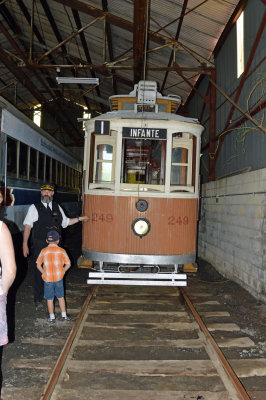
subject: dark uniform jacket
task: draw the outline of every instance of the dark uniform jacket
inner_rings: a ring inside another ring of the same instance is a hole
[[[33,251],[36,256],[38,256],[40,252],[43,248],[47,246],[46,238],[47,234],[50,230],[57,230],[61,235],[61,226],[63,218],[59,208],[58,204],[52,201],[52,211],[49,206],[45,207],[42,202],[35,204],[34,205],[38,212],[39,217],[37,221],[33,223],[32,234],[32,239]]]

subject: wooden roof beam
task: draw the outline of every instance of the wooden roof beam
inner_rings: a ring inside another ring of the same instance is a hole
[[[58,42],[60,43],[63,41],[62,38],[61,34],[58,28],[54,18],[50,10],[50,8],[46,0],[41,0],[41,3],[49,22],[56,37]],[[62,47],[62,50],[69,62],[69,60],[67,56],[67,50],[65,44],[62,44],[61,49]],[[90,110],[90,106],[86,98],[83,97],[83,99],[88,109]],[[83,89],[81,85],[80,85],[79,85],[82,91]],[[74,74],[74,71],[71,72]]]
[[[134,31],[134,26],[132,22],[126,20],[115,15],[92,6],[78,0],[53,0],[66,6],[68,6],[86,14],[90,15],[95,18],[105,17],[107,22],[108,23],[115,26],[133,33]],[[148,35],[150,40],[154,41],[156,43],[160,44],[164,44],[172,41],[167,37],[149,30]],[[136,0],[141,3],[141,0]]]
[[[111,27],[110,23],[106,22],[106,30],[107,42],[108,46],[109,58],[111,62],[114,61],[113,48],[112,36],[111,31]],[[112,77],[113,77],[112,81],[113,93],[116,94],[118,93],[117,89],[116,80],[117,78],[115,74],[115,70],[111,69]],[[104,12],[108,12],[108,0],[102,0],[102,7]]]
[[[183,22],[184,17],[186,12],[188,1],[189,0],[184,0],[184,1],[180,17],[178,25],[177,30],[175,37],[176,40],[178,40]],[[169,73],[168,70],[165,74],[163,82],[161,88],[161,92],[163,92],[166,82]],[[168,67],[170,67],[173,61],[174,57],[174,50],[172,50],[171,53],[168,63]]]
[[[91,57],[89,51],[83,30],[80,34],[80,38],[85,55],[86,59],[88,63],[92,63]],[[78,30],[80,30],[82,26],[81,23],[78,11],[74,9],[72,9],[73,16],[75,20],[76,25]],[[94,70],[90,70],[92,78],[96,78],[96,75]],[[97,85],[96,88],[95,87],[98,96],[100,97],[101,96],[99,87]]]
[[[47,91],[54,100],[58,97],[62,97],[59,90],[55,90],[55,95],[51,88],[51,79],[49,83],[49,88],[43,80],[37,73],[37,72],[33,70],[32,65],[27,60],[26,56],[19,48],[16,43],[13,39],[5,29],[3,25],[0,26],[2,31],[24,61],[26,66],[30,67],[35,75],[42,85]],[[28,11],[23,1],[24,0],[17,0],[18,4],[20,7],[29,25],[31,25],[31,16]],[[78,136],[82,137],[80,133],[72,123],[72,122],[61,108],[59,104],[55,103],[57,107],[59,112],[67,118],[68,122],[72,128],[77,134]],[[36,26],[32,23],[32,29],[38,40],[41,44],[46,45],[44,40]],[[60,117],[58,112],[58,118],[56,118],[61,126],[63,126],[64,122]],[[72,129],[71,131],[65,123],[65,127],[67,127],[66,134],[67,132],[68,136],[70,131],[72,135]],[[49,58],[53,63],[53,60],[50,56]]]
[[[67,124],[60,118],[59,113],[55,111],[53,107],[48,101],[36,88],[36,87],[29,78],[22,70],[21,68],[18,68],[16,64],[10,56],[0,47],[0,58],[1,62],[5,65],[18,80],[36,99],[39,103],[47,105],[48,112],[53,116],[64,129],[67,134],[71,137],[74,143],[78,144],[79,142],[77,138],[73,133],[68,124]]]
[[[21,30],[12,16],[10,12],[4,3],[2,1],[2,4],[0,6],[0,12],[2,15],[4,19],[11,29],[15,35],[21,34]]]

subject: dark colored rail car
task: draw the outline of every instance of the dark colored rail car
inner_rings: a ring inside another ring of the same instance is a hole
[[[39,201],[40,199],[40,186],[45,182],[56,184],[56,189],[55,200],[61,203],[69,216],[76,216],[81,209],[81,186],[82,164],[71,153],[67,151],[63,145],[49,135],[2,97],[0,97],[0,191],[3,197],[2,210],[4,210],[5,218],[13,223],[21,232],[23,229],[23,221],[29,205]]]

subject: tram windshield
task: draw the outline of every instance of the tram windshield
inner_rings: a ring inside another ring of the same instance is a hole
[[[121,183],[135,184],[136,183],[154,185],[164,185],[165,179],[165,162],[166,140],[128,139],[123,139],[122,146]]]

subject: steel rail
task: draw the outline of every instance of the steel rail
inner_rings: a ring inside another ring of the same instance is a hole
[[[240,381],[232,368],[225,357],[215,341],[206,326],[198,313],[187,295],[183,289],[179,288],[180,292],[188,306],[200,328],[211,345],[223,367],[226,373],[234,387],[238,395],[240,400],[251,400],[248,394]]]
[[[52,394],[67,357],[76,335],[81,324],[88,306],[96,290],[97,286],[98,285],[94,285],[91,291],[87,297],[78,316],[77,320],[70,333],[62,350],[54,368],[47,384],[42,395],[40,400],[48,400]]]

